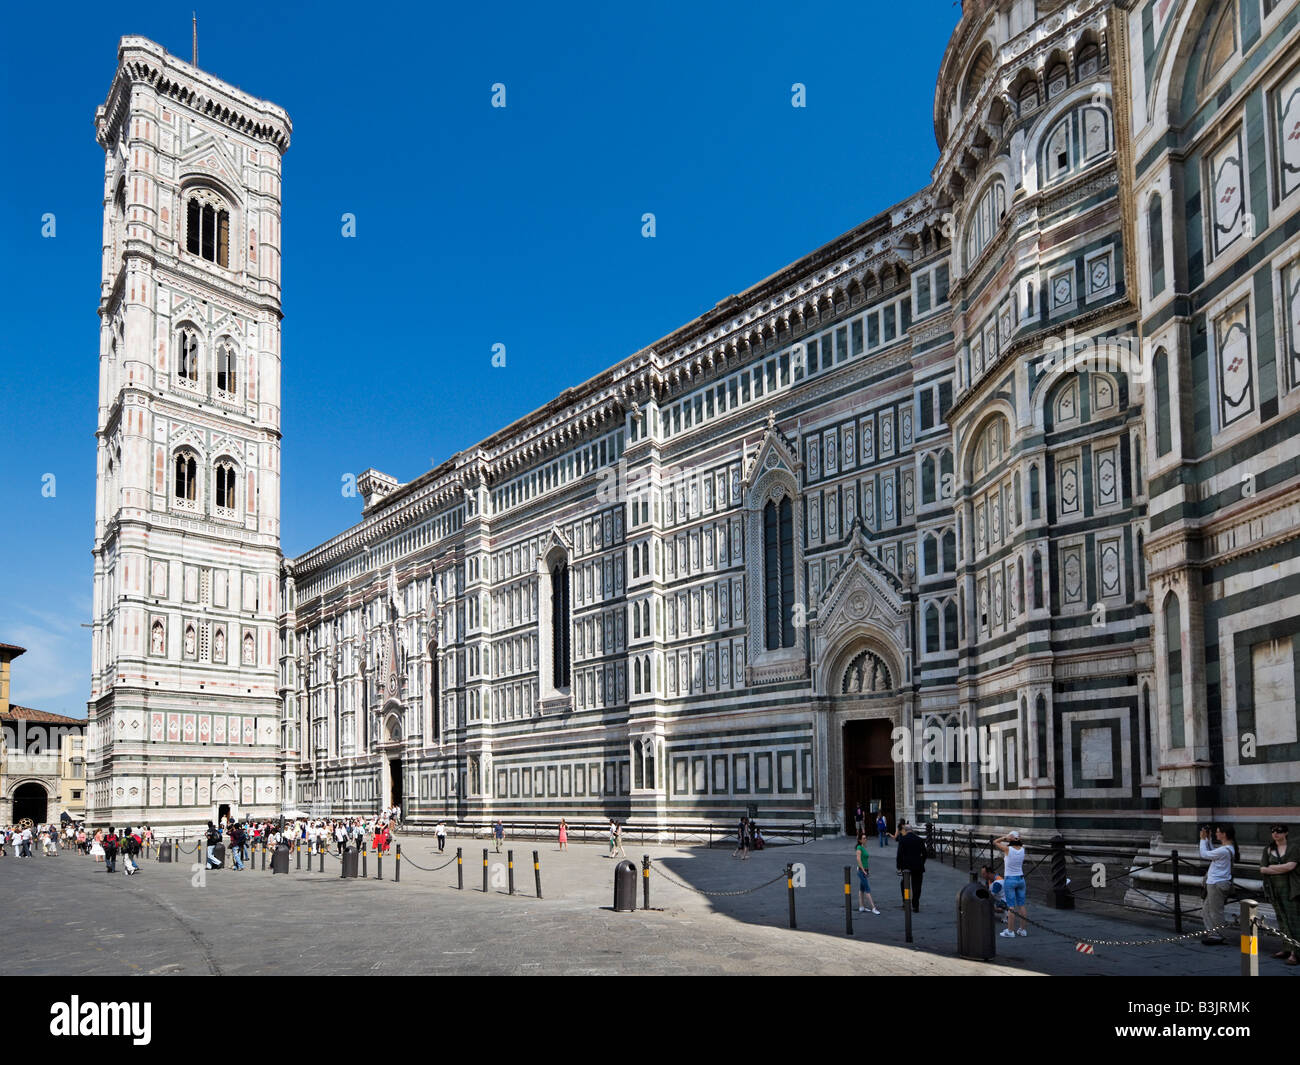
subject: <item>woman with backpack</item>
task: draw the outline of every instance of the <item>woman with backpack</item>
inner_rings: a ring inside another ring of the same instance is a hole
[[[119,840],[114,828],[110,827],[104,838],[103,846],[106,868],[106,872],[110,875],[116,871],[116,860],[119,848]]]

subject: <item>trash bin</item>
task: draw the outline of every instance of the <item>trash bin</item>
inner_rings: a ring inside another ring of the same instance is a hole
[[[342,878],[357,878],[359,870],[359,853],[356,848],[346,847],[341,857],[342,870],[341,875]]]
[[[170,841],[163,841],[158,845],[157,860],[159,862],[171,863],[174,862],[172,845]]]
[[[996,954],[996,931],[997,925],[992,897],[986,887],[973,880],[961,889],[957,897],[957,952],[961,957],[991,960]]]
[[[212,850],[212,860],[206,864],[209,869],[215,869],[224,868],[226,849],[224,844],[217,844]]]
[[[289,863],[290,849],[288,845],[282,843],[276,847],[272,854],[271,868],[273,874],[289,874]]]
[[[636,866],[630,861],[626,860],[619,863],[615,869],[614,911],[632,911],[636,910],[637,874]]]

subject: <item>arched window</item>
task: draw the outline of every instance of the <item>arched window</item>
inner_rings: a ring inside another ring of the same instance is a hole
[[[1171,393],[1171,383],[1169,377],[1168,356],[1166,350],[1162,348],[1156,352],[1153,362],[1156,398],[1156,422],[1157,456],[1163,456],[1172,449],[1172,427],[1170,407]]]
[[[1025,572],[1023,557],[1017,560],[1017,602],[1018,612],[1022,614],[1025,612]]]
[[[771,650],[793,647],[795,643],[793,620],[794,582],[792,505],[789,496],[783,496],[780,501],[769,501],[764,508],[764,528],[766,649]]]
[[[965,259],[967,268],[971,267],[994,237],[1006,213],[1006,195],[1004,182],[999,177],[986,190],[976,203],[967,225],[965,241]]]
[[[1152,196],[1147,212],[1151,298],[1155,298],[1164,290],[1165,282],[1164,247],[1163,236],[1163,213],[1161,197],[1157,194]]]
[[[227,338],[223,338],[218,341],[216,352],[216,386],[219,393],[223,393],[228,398],[233,398],[237,390],[237,357],[233,343]]]
[[[1172,593],[1166,598],[1164,608],[1166,653],[1169,695],[1168,701],[1170,717],[1170,748],[1177,748],[1186,746],[1183,701],[1183,671],[1179,601],[1177,595]]]
[[[1208,30],[1208,47],[1196,49],[1196,53],[1205,56],[1197,90],[1202,93],[1215,80],[1217,75],[1227,64],[1237,50],[1237,32],[1238,22],[1237,5],[1235,0],[1223,4],[1217,21],[1205,23]],[[1198,47],[1205,40],[1206,32],[1203,28]]]
[[[1152,729],[1152,716],[1151,697],[1149,685],[1143,683],[1143,729],[1146,739],[1144,765],[1144,775],[1149,776],[1153,775],[1155,736]]]
[[[939,572],[938,567],[938,539],[931,535],[926,535],[923,540],[923,566],[925,575],[934,575]]]
[[[925,607],[925,650],[929,653],[940,651],[940,623],[939,610],[933,602]]]
[[[961,97],[961,106],[964,111],[976,96],[993,62],[992,50],[989,44],[985,43],[979,51],[968,70],[963,86]]]
[[[199,373],[198,367],[199,359],[199,345],[197,333],[191,328],[182,328],[177,334],[177,354],[176,361],[178,382],[194,389],[198,387]]]
[[[949,529],[942,534],[942,550],[943,572],[947,573],[955,571],[956,566],[956,538],[953,530]]]
[[[550,570],[552,614],[552,673],[554,688],[567,689],[570,684],[570,620],[569,569],[567,561],[554,563]]]
[[[1047,96],[1049,100],[1058,96],[1068,87],[1068,71],[1065,63],[1057,63],[1048,71],[1046,79],[1047,89]]]
[[[934,503],[936,498],[936,468],[933,456],[926,454],[922,460],[921,469],[921,490],[923,503]]]
[[[1096,43],[1090,43],[1081,48],[1076,58],[1076,67],[1079,79],[1088,78],[1097,73],[1100,67],[1100,52]]]
[[[196,190],[187,196],[186,235],[186,247],[188,252],[210,262],[229,268],[230,212],[215,195],[205,190]]]
[[[1041,552],[1035,549],[1031,559],[1032,593],[1033,609],[1043,609],[1043,572]]]
[[[1048,759],[1048,723],[1046,701],[1043,695],[1039,694],[1036,701],[1035,712],[1035,729],[1037,737],[1038,773],[1041,780],[1050,777]]]
[[[956,649],[959,641],[958,626],[958,611],[955,603],[950,600],[944,605],[944,633],[945,649],[951,651]]]
[[[1109,154],[1112,148],[1111,124],[1109,110],[1103,106],[1089,104],[1073,109],[1059,119],[1046,136],[1040,158],[1042,185],[1049,185],[1087,166]]]
[[[174,502],[187,509],[194,509],[197,501],[197,464],[194,456],[186,452],[178,452],[174,459]]]
[[[233,515],[237,505],[236,482],[236,476],[234,464],[225,460],[216,463],[214,493],[215,504],[219,511],[226,511]]]
[[[1040,503],[1038,469],[1037,464],[1032,464],[1029,468],[1029,476],[1030,508],[1031,520],[1038,520],[1040,516]]]

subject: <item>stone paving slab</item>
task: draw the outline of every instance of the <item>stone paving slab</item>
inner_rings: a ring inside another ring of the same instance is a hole
[[[399,883],[393,881],[393,858],[384,861],[384,881],[377,880],[371,855],[367,880],[341,880],[338,859],[328,854],[324,873],[292,870],[287,878],[257,869],[196,874],[193,853],[170,865],[144,860],[139,877],[107,876],[101,864],[70,852],[56,858],[0,859],[0,889],[8,907],[0,973],[11,975],[581,974],[1066,975],[1237,975],[1240,963],[1236,947],[1205,948],[1195,939],[1158,947],[1100,948],[1095,956],[1077,955],[1072,942],[1031,929],[1030,937],[997,941],[998,957],[989,963],[955,957],[955,898],[968,873],[929,863],[912,945],[906,943],[892,848],[873,858],[872,882],[881,916],[854,913],[854,936],[844,931],[843,868],[852,858],[852,846],[841,839],[765,850],[742,862],[724,848],[644,847],[629,850],[639,872],[641,852],[683,885],[710,891],[738,891],[778,878],[779,882],[747,894],[708,898],[655,873],[649,912],[613,913],[613,866],[600,846],[508,843],[499,856],[489,846],[489,863],[504,865],[507,848],[515,848],[516,896],[495,883],[482,892],[482,841],[452,840],[441,857],[432,839],[400,836],[406,854]],[[1030,917],[1070,934],[1110,939],[1141,939],[1172,935],[1171,921],[1155,928],[1082,911],[1052,911],[1031,902]],[[798,930],[787,928],[787,894],[782,873],[787,862],[802,862],[806,886],[796,890]],[[437,872],[422,871],[452,857],[458,844],[465,849],[465,892],[457,891],[454,864]],[[545,899],[534,897],[532,849],[540,851]],[[1259,965],[1268,976],[1297,973],[1264,956]]]

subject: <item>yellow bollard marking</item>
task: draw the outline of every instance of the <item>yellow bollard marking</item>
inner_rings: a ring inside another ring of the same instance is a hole
[[[849,895],[851,892],[850,884],[846,883],[844,886],[844,891],[846,895]]]
[[[1241,935],[1241,953],[1247,955],[1258,955],[1258,937],[1253,935]]]
[[[904,900],[909,902],[910,898],[910,888],[904,888],[903,892]]]

